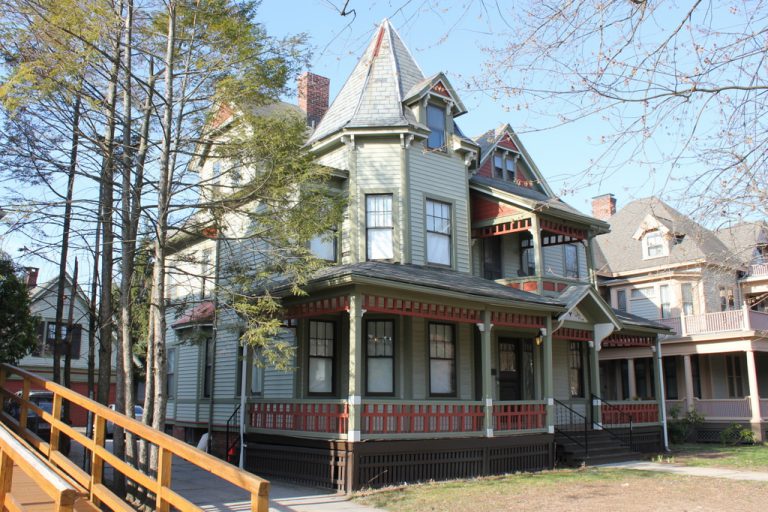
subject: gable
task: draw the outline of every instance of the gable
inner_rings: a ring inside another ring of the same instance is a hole
[[[497,144],[497,146],[514,151],[519,153],[519,150],[516,144],[512,140],[508,132],[503,137]]]
[[[432,87],[430,91],[434,93],[449,99],[452,100],[454,99],[446,87],[442,80],[438,80]]]
[[[524,210],[498,200],[480,194],[476,192],[470,192],[471,213],[472,223],[486,220],[490,220],[502,217],[528,214]]]

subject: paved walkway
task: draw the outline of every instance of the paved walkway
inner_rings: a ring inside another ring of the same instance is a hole
[[[759,472],[707,467],[696,467],[677,464],[659,463],[644,461],[631,461],[601,465],[599,467],[608,467],[635,470],[663,472],[692,476],[729,479],[734,480],[761,481],[768,482],[768,472]]]
[[[181,459],[175,457],[173,463],[173,474],[172,489],[207,511],[250,511],[249,495],[241,489]],[[377,509],[356,504],[348,500],[345,495],[319,489],[271,481],[270,496],[270,512],[321,512],[330,511],[353,512],[375,512]]]

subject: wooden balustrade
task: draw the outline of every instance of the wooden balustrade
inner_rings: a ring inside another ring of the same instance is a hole
[[[518,402],[510,403],[498,402],[493,404],[494,431],[514,431],[540,429],[546,428],[546,403],[542,401],[523,403]]]
[[[20,436],[29,443],[46,459],[89,493],[90,501],[97,505],[102,504],[113,510],[135,510],[107,487],[103,479],[105,465],[109,466],[156,496],[155,510],[166,512],[172,508],[183,511],[201,511],[202,509],[171,490],[172,470],[172,459],[175,455],[247,491],[251,497],[251,511],[268,511],[269,482],[242,470],[170,436],[151,428],[136,420],[129,418],[62,386],[15,367],[3,364],[0,368],[0,392],[3,398],[16,401],[20,406],[19,420],[15,419],[5,412],[0,413],[6,424],[15,426]],[[158,449],[159,463],[156,475],[149,475],[115,456],[105,447],[106,427],[107,420],[122,428],[126,432],[146,441]],[[93,414],[95,428],[93,438],[88,437],[69,426],[60,419],[64,400]],[[90,473],[83,470],[58,450],[62,434],[83,446],[91,455]],[[26,428],[29,409],[33,411],[51,426],[50,442],[46,442]],[[30,402],[29,395],[32,389],[50,391],[53,395],[53,408],[50,414]],[[21,396],[16,395],[4,386],[12,374],[23,379],[23,390]]]
[[[760,405],[761,417],[764,419],[768,419],[768,399],[760,399]]]
[[[694,398],[694,406],[697,411],[708,419],[721,418],[727,418],[731,419],[740,418],[751,418],[751,406],[749,397],[734,399],[704,399]]]
[[[683,328],[683,335],[703,334],[730,331],[741,330],[745,328],[745,317],[742,309],[696,315],[690,315],[682,317]]]
[[[75,488],[41,460],[28,445],[17,438],[0,422],[0,510],[27,510],[21,500],[30,496],[17,496],[13,493],[12,486],[15,471],[20,471],[53,502],[53,509],[57,511],[71,511],[80,494]],[[18,489],[27,493],[30,489]]]
[[[361,434],[405,434],[460,433],[479,432],[483,430],[484,411],[483,404],[462,402],[424,402],[379,401],[363,403],[361,415],[362,427]]]
[[[659,412],[658,403],[652,402],[624,401],[626,402],[613,402],[609,405],[603,404],[601,410],[602,423],[606,425],[617,425],[629,423],[629,416],[631,416],[633,424],[654,423],[659,423]]]
[[[759,264],[751,265],[749,270],[748,277],[757,276],[768,276],[768,263]]]
[[[342,434],[346,434],[348,426],[348,405],[340,401],[327,402],[307,401],[283,401],[281,402],[257,402],[252,405],[250,415],[250,426],[257,429],[285,430],[308,432]]]

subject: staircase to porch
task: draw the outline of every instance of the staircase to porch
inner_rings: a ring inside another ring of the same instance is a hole
[[[642,457],[641,453],[634,450],[632,441],[633,425],[633,416],[616,409],[613,413],[622,415],[624,427],[618,428],[605,425],[593,420],[590,406],[584,414],[555,399],[556,427],[555,425],[556,464],[560,466],[577,467],[584,465],[594,465],[632,460]],[[592,395],[592,403],[598,403],[603,410],[614,407],[596,395]]]

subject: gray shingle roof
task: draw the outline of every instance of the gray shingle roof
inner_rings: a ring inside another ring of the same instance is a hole
[[[316,283],[326,280],[350,276],[379,279],[386,281],[421,286],[438,290],[452,291],[484,298],[506,300],[551,306],[563,306],[559,300],[522,291],[475,276],[446,269],[441,269],[416,265],[404,265],[381,262],[369,261],[360,263],[327,267],[319,271],[309,280],[309,284]]]
[[[404,94],[426,78],[408,49],[386,18],[377,30],[365,52],[310,138],[309,143],[319,140],[345,127],[419,126],[409,109],[403,109]]]
[[[714,264],[734,264],[729,251],[715,234],[655,197],[637,199],[629,203],[609,219],[612,232],[596,237],[600,253],[605,260],[602,270],[612,273],[626,272],[699,260]],[[678,243],[670,243],[669,255],[657,258],[643,259],[642,240],[635,240],[633,236],[649,215],[665,226],[674,234],[684,236]]]
[[[768,224],[764,221],[759,221],[755,222],[746,222],[719,229],[715,233],[724,245],[732,251],[733,258],[740,264],[745,266],[754,263],[755,256],[755,252],[758,246],[768,243]]]
[[[470,184],[474,183],[490,187],[515,195],[536,203],[532,205],[535,208],[541,208],[545,209],[550,208],[585,217],[587,216],[558,198],[553,198],[537,190],[517,185],[513,182],[490,178],[475,174],[470,177]]]

